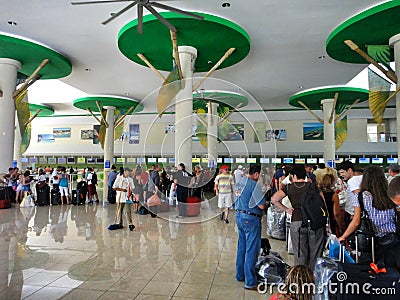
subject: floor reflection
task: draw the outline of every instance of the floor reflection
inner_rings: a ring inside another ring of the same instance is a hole
[[[131,233],[128,228],[112,231],[107,230],[108,225],[112,224],[115,216],[115,205],[98,205],[74,206],[69,205],[22,208],[15,208],[0,210],[0,280],[1,288],[0,299],[144,299],[172,299],[192,298],[201,299],[231,299],[231,292],[235,290],[234,299],[265,299],[266,295],[245,292],[242,285],[234,280],[234,266],[237,236],[234,215],[230,216],[231,224],[225,224],[219,220],[217,208],[212,206],[201,209],[201,216],[191,219],[186,217],[182,223],[176,222],[177,210],[172,209],[167,213],[161,213],[159,218],[152,218],[148,215],[134,215],[135,228]],[[284,246],[282,242],[274,242],[276,251],[283,250]],[[220,293],[219,285],[230,291],[226,294]]]

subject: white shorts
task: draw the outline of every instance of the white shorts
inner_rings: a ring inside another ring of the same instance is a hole
[[[221,192],[218,196],[218,207],[221,208],[228,208],[232,206],[232,194],[230,193],[225,193],[221,194]]]
[[[59,189],[62,197],[63,196],[68,196],[68,187],[59,187]]]

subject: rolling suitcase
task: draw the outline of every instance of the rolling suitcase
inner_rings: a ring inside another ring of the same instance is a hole
[[[11,202],[9,196],[9,194],[6,188],[4,187],[0,187],[0,209],[6,209],[11,207]]]
[[[198,197],[192,196],[188,196],[190,197],[187,197],[187,208],[186,215],[190,217],[191,216],[197,216],[200,214],[200,210],[201,204],[200,205],[201,199]],[[182,205],[181,202],[180,205]]]
[[[51,192],[51,204],[54,205],[61,205],[61,196],[58,189],[52,189]]]
[[[37,196],[36,205],[41,206],[51,205],[50,204],[50,190],[49,186],[45,186],[45,187],[38,189],[37,190]]]
[[[116,191],[111,188],[109,188],[108,193],[107,201],[112,204],[115,204],[116,202]]]
[[[79,205],[78,200],[78,191],[76,190],[72,190],[71,200],[73,205],[75,205],[73,206]]]

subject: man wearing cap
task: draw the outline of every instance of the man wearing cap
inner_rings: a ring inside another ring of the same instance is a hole
[[[117,176],[113,185],[113,189],[117,192],[116,198],[117,208],[114,225],[110,226],[112,229],[123,229],[123,212],[125,207],[125,213],[128,221],[129,227],[130,232],[136,227],[133,225],[132,216],[133,211],[132,206],[133,202],[131,198],[134,187],[134,183],[131,177],[131,169],[125,167],[122,176]]]
[[[400,175],[400,166],[396,164],[390,164],[388,170],[389,175],[388,180],[388,184],[396,177]]]
[[[346,229],[350,223],[352,218],[354,214],[353,198],[357,196],[355,196],[360,190],[360,185],[362,178],[362,174],[355,171],[354,165],[351,161],[347,160],[340,164],[338,168],[339,174],[343,179],[343,180],[347,182],[347,190],[346,188],[347,195],[347,199],[344,205],[345,213],[344,219]]]
[[[215,179],[215,191],[218,198],[218,206],[221,212],[220,219],[223,220],[227,224],[229,223],[228,218],[229,207],[232,207],[233,191],[234,181],[233,176],[229,174],[229,166],[223,165],[220,170],[221,170],[221,174],[217,175]]]
[[[241,165],[239,165],[236,170],[235,170],[233,174],[234,176],[235,182],[238,182],[243,176],[244,175],[243,170],[243,166]]]

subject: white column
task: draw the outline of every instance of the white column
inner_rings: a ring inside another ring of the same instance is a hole
[[[216,103],[209,102],[207,105],[208,109],[207,120],[207,139],[208,157],[208,161],[214,160],[213,161],[215,162],[215,166],[216,166],[218,154],[217,148],[218,126],[218,104]]]
[[[15,128],[14,147],[14,153],[13,158],[17,163],[17,165],[20,169],[22,165],[21,145],[22,141],[22,140],[18,118],[16,111],[15,113]]]
[[[395,69],[398,80],[397,87],[398,89],[400,86],[400,34],[398,34],[389,39],[389,43],[394,49],[395,65]],[[400,140],[399,142],[400,134],[400,95],[399,92],[396,96],[396,121],[397,131],[396,129],[397,135],[397,149],[398,157],[400,157]]]
[[[323,112],[324,118],[323,116],[324,124],[324,154],[325,164],[326,162],[327,166],[329,161],[334,161],[335,157],[335,125],[334,118],[330,124],[329,121],[331,113],[333,107],[334,99],[326,99],[321,101],[321,103],[323,107]]]
[[[15,103],[13,97],[13,93],[16,87],[17,73],[21,66],[21,63],[15,60],[6,58],[0,58],[0,89],[3,94],[0,98],[1,115],[0,116],[0,173],[8,173],[8,168],[12,166],[14,150],[15,120]]]
[[[184,163],[187,170],[191,171],[192,161],[192,122],[193,100],[192,88],[193,86],[193,74],[194,62],[197,56],[197,51],[195,48],[188,46],[179,46],[178,48],[185,87],[177,94],[175,102],[175,153],[176,165],[180,163]]]
[[[104,171],[103,194],[103,201],[107,201],[108,189],[108,175],[111,170],[111,165],[113,164],[114,146],[114,113],[116,108],[112,106],[106,106],[103,108],[107,110],[106,116],[106,120],[109,126],[106,129],[104,147]],[[107,161],[111,162],[107,168],[106,167]]]

